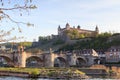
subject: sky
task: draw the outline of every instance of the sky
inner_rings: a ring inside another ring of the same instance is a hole
[[[9,21],[4,20],[0,22],[1,29],[8,30],[12,27],[15,27],[16,29],[16,30],[12,32],[10,36],[15,36],[19,37],[20,36],[24,36],[24,39],[18,40],[21,41],[33,41],[34,39],[37,41],[39,36],[47,36],[52,34],[57,35],[57,29],[59,24],[63,29],[65,27],[66,23],[69,23],[71,27],[75,26],[80,25],[82,29],[95,30],[96,24],[98,27],[100,32],[118,32],[116,33],[120,32],[120,10],[120,0],[33,0],[33,5],[34,3],[37,7],[37,9],[31,10],[29,10],[29,13],[25,11],[14,11],[8,12],[11,17],[12,18],[17,21],[28,22],[32,23],[36,26],[32,27],[28,27],[25,25],[20,25],[21,29],[22,29],[22,33],[19,33],[17,29],[17,25],[16,24]],[[24,15],[20,16],[19,17],[19,13],[21,13]],[[21,1],[20,3],[22,3]]]

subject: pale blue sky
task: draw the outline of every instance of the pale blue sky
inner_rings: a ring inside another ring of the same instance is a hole
[[[19,21],[28,22],[35,24],[35,27],[31,27],[29,28],[24,25],[21,25],[21,27],[23,31],[22,33],[18,33],[18,31],[13,31],[12,35],[11,36],[15,35],[18,36],[24,36],[26,41],[33,41],[33,39],[39,40],[38,39],[38,37],[41,36],[45,36],[53,34],[57,34],[57,29],[59,24],[62,28],[63,28],[67,22],[73,27],[74,26],[80,25],[82,29],[85,29],[94,30],[96,25],[98,25],[100,32],[110,32],[108,31],[115,32],[120,32],[120,0],[33,0],[35,4],[36,4],[38,8],[34,10],[31,10],[29,14],[24,11],[23,10],[23,14],[25,12],[22,17],[18,16],[20,15],[15,12],[17,11],[8,12],[10,13],[12,18]],[[7,29],[17,25],[13,24],[15,23],[10,23],[2,22],[1,25],[3,29]]]

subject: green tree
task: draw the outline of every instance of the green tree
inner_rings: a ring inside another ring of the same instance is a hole
[[[17,45],[21,45],[27,47],[31,47],[32,46],[32,42],[21,42]]]
[[[80,33],[75,29],[73,29],[72,32],[72,34],[76,36],[77,35]]]
[[[66,34],[72,39],[76,39],[79,38],[79,34],[78,30],[74,29],[72,30],[66,30]]]
[[[100,37],[104,37],[102,38],[106,37],[105,38],[112,36],[112,33],[108,32],[104,32],[106,33],[102,33],[97,36]]]
[[[79,38],[79,34],[78,30],[74,29],[73,28],[72,34],[73,34],[75,39],[78,39]]]
[[[79,34],[79,38],[85,38],[85,35],[83,34]]]

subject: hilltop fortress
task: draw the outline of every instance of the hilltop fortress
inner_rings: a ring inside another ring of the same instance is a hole
[[[97,25],[95,28],[95,30],[91,30],[81,29],[82,28],[78,25],[77,27],[73,26],[72,28],[69,24],[70,23],[66,23],[65,28],[61,28],[60,24],[58,27],[58,31],[57,29],[58,34],[57,35],[53,35],[44,37],[39,37],[39,41],[44,40],[58,39],[61,39],[67,42],[67,41],[71,40],[75,40],[87,38],[95,37],[99,34],[99,30]]]
[[[64,42],[69,44],[73,44],[77,42],[78,41],[82,41],[91,40],[92,37],[96,37],[99,33],[99,29],[97,25],[94,30],[89,30],[83,29],[78,25],[77,27],[73,26],[72,28],[69,24],[70,23],[66,23],[65,27],[63,28],[62,29],[60,25],[59,25],[57,30],[58,34],[57,35],[45,36],[47,37],[40,36],[39,38],[39,42],[38,40],[39,44],[34,42],[33,45],[37,46],[35,45],[40,46],[41,45],[42,47],[43,43],[46,43],[47,45],[47,42],[45,42],[46,40],[52,42],[48,44],[52,44],[55,43],[56,44]]]
[[[69,23],[66,24],[65,28],[61,28],[60,25],[58,26],[58,36],[64,38],[65,39],[71,37],[69,36],[70,34],[67,34],[68,31],[71,31],[71,33],[72,33],[76,35],[79,37],[80,35],[83,35],[84,37],[95,37],[97,34],[99,34],[99,30],[97,26],[95,27],[95,30],[92,31],[92,30],[85,30],[85,29],[81,29],[81,27],[78,25],[77,28],[73,27],[70,26]],[[72,32],[72,31],[74,31]],[[76,31],[76,32],[75,32]]]

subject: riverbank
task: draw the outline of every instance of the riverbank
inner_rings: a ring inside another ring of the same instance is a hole
[[[44,68],[46,67],[42,68],[2,68],[1,66],[0,71],[0,76],[7,76],[5,77],[11,76],[11,77],[13,76],[23,78],[32,78],[47,79],[56,79],[54,80],[59,79],[77,79],[77,80],[89,78],[91,79],[96,78],[105,78],[116,79],[120,79],[120,68],[118,67],[116,67],[112,66],[111,69],[105,66],[101,65],[95,65],[90,67],[76,68],[54,68],[56,67],[52,68]]]
[[[28,77],[35,78],[50,78],[54,79],[52,78],[57,79],[64,79],[68,78],[73,79],[84,79],[88,78],[85,73],[78,70],[79,69],[75,69],[71,68],[73,69],[69,68],[0,68],[0,76],[12,76],[21,77],[30,78]]]

